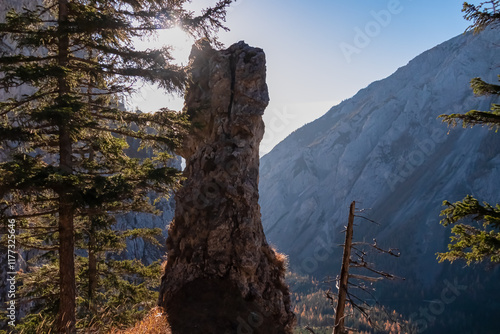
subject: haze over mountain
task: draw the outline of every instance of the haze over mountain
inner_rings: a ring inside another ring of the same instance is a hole
[[[463,113],[471,109],[488,110],[494,98],[474,97],[469,81],[476,76],[493,83],[498,80],[500,33],[499,27],[474,35],[469,33],[458,36],[425,52],[387,78],[373,83],[361,90],[353,97],[330,109],[324,116],[294,132],[260,160],[260,200],[263,223],[268,240],[289,256],[292,269],[321,278],[339,274],[342,249],[337,245],[343,242],[342,228],[347,222],[349,203],[356,200],[358,209],[372,209],[362,214],[378,222],[380,227],[359,218],[354,233],[355,240],[376,238],[380,246],[400,249],[403,255],[398,259],[378,259],[380,266],[406,278],[404,282],[392,283],[377,294],[381,300],[413,315],[414,320],[424,322],[429,333],[452,328],[443,324],[450,320],[461,329],[460,333],[494,333],[494,327],[488,327],[498,309],[488,301],[488,296],[500,293],[492,282],[500,278],[499,268],[474,267],[463,269],[463,263],[438,264],[435,253],[446,251],[450,231],[439,224],[442,200],[457,201],[470,194],[481,200],[497,204],[500,173],[500,134],[485,128],[463,129],[459,127],[450,129],[437,118],[440,114]],[[467,287],[457,295],[454,303],[440,303],[446,310],[438,310],[429,317],[418,314],[418,307],[428,307],[440,299],[450,282]],[[473,324],[468,315],[471,307],[480,313],[481,324]],[[463,319],[448,316],[464,313]]]

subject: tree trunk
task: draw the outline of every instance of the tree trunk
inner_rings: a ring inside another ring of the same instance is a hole
[[[97,307],[95,299],[96,292],[98,284],[97,257],[96,253],[97,247],[95,233],[96,235],[96,222],[93,217],[89,217],[90,221],[88,237],[88,310],[93,316],[97,316]],[[95,155],[93,148],[89,148],[89,161],[94,161]],[[88,101],[90,106],[91,101],[90,88],[88,88],[89,95],[88,96]]]
[[[94,236],[95,231],[93,227],[93,222],[91,222],[91,228],[89,232],[88,258],[88,278],[89,282],[88,291],[89,307],[89,311],[92,315],[96,316],[96,311],[95,296],[97,288],[98,281],[97,280],[97,259],[95,250],[96,246],[95,235]]]
[[[292,332],[295,318],[292,312],[288,288],[284,280],[285,269],[284,256],[276,253],[267,243],[261,222],[258,201],[259,146],[264,130],[262,114],[269,101],[265,75],[265,55],[261,49],[252,48],[242,42],[222,51],[214,51],[206,42],[199,42],[193,48],[191,55],[190,81],[186,96],[185,108],[193,124],[193,129],[178,153],[186,159],[185,181],[181,190],[177,192],[175,218],[169,227],[167,243],[168,256],[160,289],[159,305],[166,308],[172,332],[177,334],[218,333],[224,334],[229,333],[280,334]]]
[[[71,189],[65,189],[58,191],[59,199],[59,263],[60,285],[60,299],[58,319],[58,331],[61,333],[75,333],[76,290],[75,275],[74,247],[74,212]],[[68,18],[68,0],[59,0],[58,16],[59,32],[58,55],[58,65],[64,67],[68,65],[69,45],[69,37],[66,31],[65,24]],[[60,166],[61,171],[68,175],[72,173],[72,144],[69,131],[67,124],[59,124],[59,144]],[[58,95],[61,103],[65,96],[71,91],[66,77],[60,77],[58,81],[59,90]]]
[[[72,203],[67,201],[64,197],[60,199],[59,220],[59,260],[60,282],[60,297],[58,329],[60,333],[75,333],[75,314],[76,306],[75,297],[76,293],[75,274],[74,249],[73,207]]]
[[[355,210],[355,202],[353,201],[350,206],[348,222],[344,247],[343,258],[340,277],[338,299],[337,308],[336,308],[333,334],[345,334],[346,332],[344,324],[345,315],[344,317],[345,306],[347,295],[349,272],[350,259],[352,243],[353,233],[353,226]]]

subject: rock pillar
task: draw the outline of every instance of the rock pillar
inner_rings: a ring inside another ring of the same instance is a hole
[[[183,186],[176,194],[175,217],[168,230],[167,249],[168,253],[160,288],[159,305],[165,308],[173,334],[195,334],[256,333],[268,334],[292,333],[295,318],[291,310],[289,291],[284,279],[285,271],[285,258],[269,246],[264,235],[258,201],[259,147],[264,131],[262,116],[269,100],[265,76],[265,56],[263,51],[240,42],[223,51],[213,50],[206,41],[199,41],[193,47],[190,58],[190,81],[186,92],[185,109],[193,124],[191,132],[178,153],[186,159],[185,178]]]

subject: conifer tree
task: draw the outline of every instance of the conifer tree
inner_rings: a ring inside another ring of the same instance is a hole
[[[497,24],[500,20],[500,1],[497,0],[483,2],[477,6],[464,2],[462,11],[465,19],[474,22],[466,31],[473,31],[475,35],[488,27]],[[500,104],[492,104],[490,111],[484,111],[472,110],[464,114],[441,115],[442,120],[454,127],[461,121],[464,128],[476,125],[483,125],[488,126],[492,129],[497,129],[500,125]],[[480,78],[473,78],[471,81],[471,87],[476,96],[500,95],[500,85],[485,82]]]
[[[105,251],[116,246],[110,228],[116,214],[133,211],[154,211],[147,196],[153,191],[165,195],[178,183],[180,173],[169,165],[170,155],[166,152],[175,149],[184,133],[186,122],[182,115],[165,108],[155,113],[138,113],[126,111],[120,107],[120,95],[134,93],[136,81],[142,80],[156,85],[170,93],[183,91],[185,77],[184,68],[171,64],[172,58],[167,47],[148,50],[136,50],[132,43],[134,38],[153,34],[158,30],[178,25],[192,34],[213,40],[213,33],[224,26],[225,10],[232,0],[221,0],[198,15],[185,9],[186,0],[45,0],[35,8],[8,12],[5,22],[0,24],[0,39],[15,42],[15,49],[2,52],[0,59],[0,88],[7,93],[23,86],[26,93],[0,102],[0,142],[7,156],[0,166],[0,211],[4,217],[15,218],[21,233],[18,240],[22,248],[39,250],[36,259],[43,264],[26,279],[25,288],[31,279],[35,283],[31,301],[42,300],[44,305],[58,313],[53,325],[59,333],[74,333],[76,329],[77,297],[77,276],[87,268],[89,304],[96,299],[98,274],[96,264]],[[124,154],[128,138],[134,138],[156,153],[153,159],[133,159]],[[84,243],[89,256],[85,261],[80,256],[75,263],[75,253],[78,243]],[[108,263],[108,267],[118,270],[133,269],[134,263]],[[149,231],[131,231],[121,237],[151,236]],[[39,284],[56,270],[58,280]],[[126,285],[125,281],[107,283]]]
[[[492,205],[485,202],[481,204],[477,199],[469,195],[461,201],[454,203],[447,201],[442,202],[446,207],[440,214],[445,217],[441,222],[444,226],[453,225],[451,242],[448,246],[449,251],[444,253],[438,253],[439,262],[447,260],[452,262],[459,259],[464,259],[469,264],[486,260],[496,263],[500,263],[500,204]],[[474,23],[468,29],[477,34],[490,26],[497,25],[500,20],[500,0],[482,2],[478,7],[465,2],[463,6],[464,18]],[[464,114],[440,115],[443,121],[453,126],[461,122],[464,128],[477,125],[486,126],[497,131],[500,126],[500,104],[492,104],[490,111],[484,111],[472,110]],[[470,83],[475,95],[479,96],[492,95],[500,96],[500,85],[488,83],[479,78],[473,78]],[[482,227],[471,224],[458,222],[471,219],[482,222]]]

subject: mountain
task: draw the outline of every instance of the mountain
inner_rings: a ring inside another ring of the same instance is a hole
[[[342,226],[346,225],[350,201],[357,201],[357,209],[369,209],[362,214],[380,225],[358,218],[353,239],[370,241],[375,237],[379,246],[399,248],[402,254],[399,259],[376,256],[377,265],[407,279],[380,285],[377,295],[382,303],[391,305],[411,317],[425,333],[441,333],[457,327],[457,333],[499,333],[494,324],[494,314],[498,315],[499,304],[488,302],[492,295],[500,296],[500,290],[495,283],[500,277],[500,268],[481,265],[465,268],[463,263],[439,264],[435,253],[446,251],[450,231],[439,224],[443,200],[457,201],[470,194],[481,200],[496,204],[499,200],[500,158],[500,134],[478,127],[471,129],[449,128],[437,118],[440,114],[462,113],[472,109],[489,110],[490,104],[498,99],[474,96],[469,84],[471,78],[480,77],[489,82],[496,82],[499,62],[500,30],[496,27],[475,35],[469,33],[458,36],[425,52],[387,78],[373,83],[349,99],[332,108],[322,117],[295,131],[260,160],[260,204],[265,232],[269,242],[288,255],[292,270],[317,277],[334,276],[339,273],[342,250],[338,245],[343,242]],[[444,298],[449,291],[457,292],[453,300]]]

